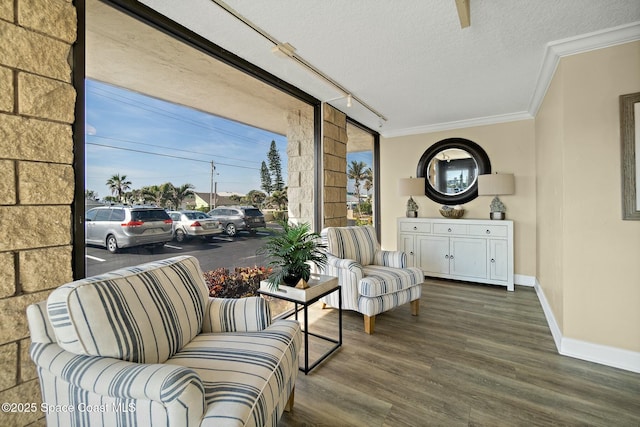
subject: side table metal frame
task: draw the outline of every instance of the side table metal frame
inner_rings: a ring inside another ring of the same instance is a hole
[[[304,317],[304,346],[305,354],[304,367],[298,368],[307,375],[313,369],[335,351],[342,345],[342,295],[341,288],[338,284],[337,286],[321,294],[306,302],[287,297],[279,294],[263,292],[258,290],[259,294],[278,298],[286,301],[293,302],[295,305],[293,314],[298,321],[298,313],[301,309],[297,307],[301,304]],[[338,328],[339,336],[338,340],[333,338],[310,332],[308,326],[308,307],[323,297],[338,290],[339,303],[338,312]],[[309,335],[316,337],[335,344],[318,359],[309,366]],[[290,317],[290,314],[284,318]]]

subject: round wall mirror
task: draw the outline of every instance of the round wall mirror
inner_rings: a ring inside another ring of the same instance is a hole
[[[462,138],[448,138],[435,143],[424,152],[418,164],[416,176],[425,178],[425,195],[432,200],[441,204],[452,205],[466,203],[476,198],[478,194],[477,183],[478,175],[491,173],[491,165],[487,154],[479,145],[472,141]]]

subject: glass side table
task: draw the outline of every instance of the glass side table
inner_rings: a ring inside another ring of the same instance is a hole
[[[342,314],[341,287],[339,286],[337,277],[316,274],[312,274],[308,283],[310,288],[302,289],[282,285],[276,290],[271,289],[268,281],[261,281],[258,293],[295,303],[294,313],[296,321],[298,319],[299,305],[302,307],[304,328],[303,327],[305,356],[304,357],[304,366],[298,368],[306,374],[335,351],[342,345]],[[339,302],[338,313],[338,339],[336,339],[310,332],[308,322],[308,307],[330,293],[338,291]],[[309,337],[310,335],[334,344],[331,348],[310,365],[309,362]]]

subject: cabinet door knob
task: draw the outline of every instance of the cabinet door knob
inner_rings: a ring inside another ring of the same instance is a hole
[[[414,255],[414,252],[412,251],[411,250],[410,255]]]
[[[413,230],[417,230],[417,227],[415,226],[414,225]]]
[[[492,258],[491,261],[491,263],[495,263],[495,259]]]
[[[450,260],[454,259],[454,256],[452,255],[451,254],[449,258]]]
[[[486,231],[486,234],[491,234],[490,230],[488,228]]]
[[[445,259],[449,259],[449,255],[447,253],[445,256]]]
[[[450,228],[448,228],[448,232],[451,232],[453,230]]]

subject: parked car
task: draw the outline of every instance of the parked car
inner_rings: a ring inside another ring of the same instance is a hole
[[[93,208],[87,211],[85,216],[86,232],[86,243],[105,247],[110,253],[116,253],[121,248],[146,245],[161,247],[172,239],[172,220],[163,208],[148,206],[103,206]]]
[[[235,236],[239,230],[247,230],[251,233],[256,233],[256,228],[267,227],[263,213],[258,209],[252,206],[222,206],[211,210],[208,214],[214,219],[220,221],[227,235],[231,236]]]
[[[177,242],[181,242],[194,237],[210,238],[223,232],[223,230],[220,222],[212,218],[204,212],[192,210],[183,210],[181,211],[169,211],[168,213],[173,222],[173,235]]]

